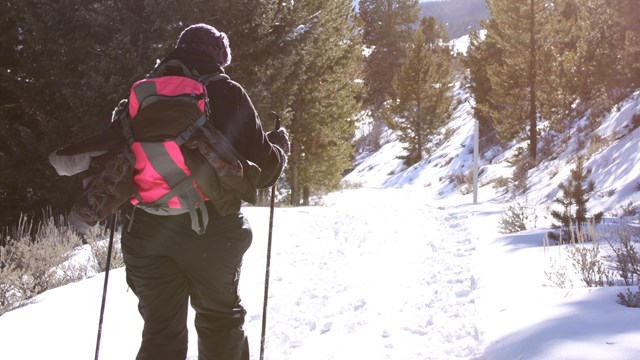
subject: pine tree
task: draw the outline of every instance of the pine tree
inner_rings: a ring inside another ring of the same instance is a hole
[[[610,110],[611,106],[621,99],[616,99],[614,93],[621,88],[624,81],[619,70],[619,60],[624,44],[622,30],[610,3],[603,0],[587,0],[578,2],[575,8],[577,19],[574,31],[578,34],[575,40],[575,47],[571,53],[575,53],[575,60],[572,64],[578,99],[583,102],[585,108],[591,108],[591,115],[594,120]]]
[[[415,25],[419,20],[418,16],[420,11],[418,0],[359,0],[360,18],[362,22],[364,44],[372,50],[367,59],[366,81],[369,88],[369,103],[378,108],[388,99],[393,96],[393,91],[392,81],[396,73],[402,64],[406,55],[406,46],[411,40]]]
[[[366,105],[370,108],[373,121],[371,132],[365,138],[362,146],[370,150],[374,150],[380,147],[380,138],[385,126],[384,115],[384,106],[386,101],[395,97],[392,81],[405,59],[407,46],[411,41],[415,27],[419,20],[420,8],[417,0],[359,0],[359,18],[362,30],[365,48],[368,54],[365,60],[365,80],[368,90],[364,99]]]
[[[501,57],[497,53],[499,50],[495,44],[489,40],[482,38],[479,32],[474,31],[470,33],[470,43],[467,51],[467,55],[463,58],[463,63],[468,70],[466,78],[467,82],[467,87],[474,98],[473,109],[475,118],[479,123],[479,130],[481,140],[491,135],[495,135],[495,129],[493,125],[491,114],[498,112],[497,106],[491,102],[489,95],[492,91],[487,72],[487,67],[494,62],[500,61]]]
[[[591,174],[591,169],[584,169],[584,159],[578,156],[575,168],[571,169],[570,176],[565,183],[558,184],[562,194],[553,201],[563,207],[562,212],[555,210],[551,210],[551,216],[565,228],[570,229],[571,226],[575,225],[577,232],[580,232],[587,219],[588,210],[587,204],[595,188],[595,183],[587,180]]]
[[[453,59],[450,47],[446,44],[447,36],[443,26],[436,22],[435,18],[431,17],[422,20],[420,29],[415,32],[413,40],[407,52],[407,61],[400,69],[393,82],[397,98],[391,107],[391,112],[394,116],[389,121],[391,128],[399,130],[400,138],[406,145],[407,154],[404,158],[409,165],[419,162],[423,157],[428,148],[429,141],[446,122],[449,118],[453,100],[452,90],[453,82]]]
[[[362,60],[361,50],[362,46],[361,37],[355,26],[355,15],[349,3],[339,0],[323,1],[308,1],[304,5],[311,21],[306,23],[302,28],[305,32],[302,46],[298,49],[295,67],[299,70],[300,80],[287,112],[291,134],[291,155],[289,161],[289,180],[291,187],[291,200],[293,205],[309,205],[311,195],[337,189],[344,170],[351,166],[352,152],[352,141],[355,129],[354,117],[360,109],[357,99],[362,86],[356,81],[361,78]]]
[[[499,111],[490,112],[493,123],[502,139],[508,141],[515,139],[521,132],[523,128],[528,128],[529,158],[531,164],[535,164],[537,160],[538,123],[543,111],[541,105],[549,87],[544,80],[549,66],[542,61],[547,58],[545,52],[545,43],[548,25],[547,21],[550,10],[545,1],[541,0],[488,0],[487,5],[491,13],[491,19],[485,23],[487,30],[487,39],[498,47],[501,59],[487,67],[487,74],[491,84],[490,100]]]
[[[618,18],[621,23],[621,29],[624,42],[624,49],[621,55],[621,72],[628,81],[626,85],[632,88],[636,88],[640,87],[640,20],[640,8],[636,0],[619,0],[614,8]]]

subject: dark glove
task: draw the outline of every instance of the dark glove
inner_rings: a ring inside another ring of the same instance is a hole
[[[285,155],[289,155],[290,151],[290,146],[289,137],[287,131],[283,128],[279,128],[279,129],[271,131],[266,134],[267,138],[272,144],[277,146],[282,149]]]

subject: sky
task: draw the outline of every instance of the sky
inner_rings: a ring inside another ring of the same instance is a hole
[[[458,89],[457,96],[463,103],[454,113],[451,136],[427,160],[406,169],[396,157],[403,149],[393,133],[387,133],[381,150],[358,158],[357,167],[343,179],[346,188],[318,200],[318,206],[275,209],[266,330],[265,360],[511,360],[516,359],[539,360],[630,360],[640,358],[640,311],[617,304],[617,295],[628,287],[586,288],[567,265],[567,277],[574,280],[571,287],[557,288],[544,273],[566,261],[567,246],[544,246],[544,236],[551,226],[547,206],[557,194],[557,184],[566,179],[571,166],[566,165],[579,145],[570,142],[558,156],[544,161],[532,175],[527,199],[516,199],[489,184],[492,179],[508,175],[513,170],[507,161],[514,148],[501,152],[484,151],[477,203],[448,180],[451,174],[467,172],[472,164],[473,122],[469,95]],[[0,316],[0,356],[4,359],[88,359],[94,356],[104,273],[82,281],[45,292],[22,307]],[[640,129],[628,131],[632,115],[640,113],[640,91],[614,108],[596,132],[609,141],[586,162],[598,187],[588,207],[593,211],[605,211],[605,224],[616,224],[615,211],[626,202],[640,203],[640,193],[635,189],[640,169]],[[103,360],[133,359],[138,349],[142,326],[135,295],[127,288],[123,267],[110,272],[100,356]],[[259,359],[269,209],[262,207],[246,207],[242,209],[253,227],[254,241],[245,258],[239,290],[247,313],[245,328],[249,337],[252,360]],[[497,225],[509,205],[526,200],[536,212],[536,220],[526,231],[501,235]],[[197,359],[197,339],[190,311],[188,359]]]

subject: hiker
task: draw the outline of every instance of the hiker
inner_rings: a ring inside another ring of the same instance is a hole
[[[121,242],[128,284],[139,299],[139,310],[144,320],[143,339],[136,359],[185,359],[187,352],[187,315],[189,300],[195,312],[195,326],[198,336],[198,352],[200,360],[249,360],[248,342],[243,327],[246,312],[242,306],[238,294],[238,285],[242,259],[252,240],[251,228],[241,212],[241,201],[235,198],[223,208],[234,210],[221,215],[219,205],[212,200],[205,201],[208,223],[202,235],[194,231],[192,219],[189,213],[177,215],[158,215],[136,208],[127,230],[123,230]],[[241,85],[225,77],[206,84],[212,114],[209,120],[245,159],[257,165],[261,170],[257,188],[268,188],[276,182],[285,164],[289,148],[288,133],[282,128],[265,133],[251,101]],[[196,24],[185,29],[178,39],[175,47],[159,64],[175,59],[202,75],[224,73],[224,68],[232,61],[227,35],[206,24]]]

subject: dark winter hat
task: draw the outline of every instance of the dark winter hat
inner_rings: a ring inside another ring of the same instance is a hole
[[[207,24],[200,23],[187,27],[180,35],[176,44],[176,48],[188,48],[202,51],[211,56],[214,61],[221,67],[229,65],[231,61],[231,53],[228,39],[225,33],[219,31]]]

